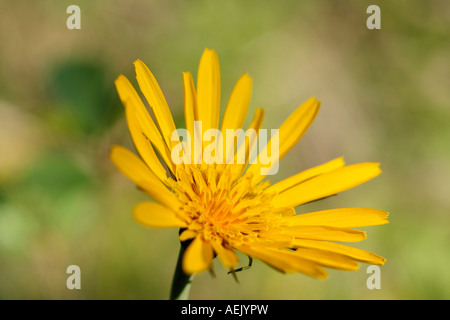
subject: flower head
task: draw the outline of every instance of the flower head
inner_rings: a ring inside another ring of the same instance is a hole
[[[134,210],[135,219],[146,226],[159,228],[180,227],[180,240],[189,244],[182,259],[184,273],[193,274],[209,269],[215,256],[232,271],[239,262],[237,251],[260,260],[284,273],[300,272],[318,278],[326,277],[325,267],[347,270],[357,270],[359,261],[374,264],[383,264],[385,259],[375,254],[336,242],[356,242],[366,238],[366,233],[352,228],[385,224],[388,213],[380,210],[365,208],[341,208],[296,215],[294,207],[339,193],[369,180],[381,173],[378,163],[363,163],[347,165],[339,158],[307,170],[274,184],[264,180],[270,170],[279,162],[300,139],[312,123],[319,110],[320,102],[313,98],[300,105],[285,121],[252,161],[251,156],[257,145],[256,140],[261,130],[264,112],[258,108],[248,129],[254,130],[256,135],[248,135],[240,145],[224,143],[236,138],[223,135],[216,138],[210,156],[220,160],[214,163],[195,160],[209,148],[203,138],[209,129],[236,130],[242,128],[248,109],[253,80],[245,73],[237,82],[230,97],[219,128],[220,100],[220,70],[216,51],[205,49],[200,63],[196,88],[190,73],[183,73],[184,103],[186,130],[193,139],[193,143],[180,142],[170,110],[159,86],[149,69],[139,59],[135,63],[138,84],[151,109],[151,116],[131,83],[122,75],[117,78],[116,87],[124,105],[129,129],[140,158],[121,146],[113,146],[110,157],[117,167],[156,202],[139,203]],[[263,152],[277,147],[277,159],[271,163],[259,162]],[[181,143],[183,157],[186,161],[179,163],[173,162],[173,149]],[[243,161],[228,161],[238,158],[239,150],[244,151]],[[199,121],[203,124],[200,128],[195,124]]]

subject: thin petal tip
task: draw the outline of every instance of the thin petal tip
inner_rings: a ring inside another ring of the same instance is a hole
[[[123,74],[119,74],[116,78],[114,82],[116,83],[123,80],[125,78],[126,78]]]
[[[110,150],[109,157],[112,160],[116,158],[114,157],[118,154],[116,153],[123,151],[125,148],[123,146],[119,145],[113,145]]]

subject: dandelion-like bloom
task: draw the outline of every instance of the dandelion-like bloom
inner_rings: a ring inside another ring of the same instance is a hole
[[[346,270],[357,270],[359,261],[374,264],[383,264],[386,260],[379,255],[336,242],[356,242],[366,238],[366,233],[352,228],[385,224],[388,214],[381,210],[365,208],[339,208],[297,215],[294,208],[303,204],[339,193],[374,178],[381,173],[378,163],[362,163],[346,166],[342,157],[312,168],[274,184],[262,180],[266,177],[261,170],[264,165],[257,161],[251,162],[246,155],[245,163],[205,164],[175,164],[171,158],[172,148],[179,142],[171,140],[172,134],[176,129],[170,110],[159,86],[152,74],[142,61],[138,60],[134,63],[139,86],[153,113],[151,117],[132,84],[122,74],[115,82],[121,100],[125,107],[127,121],[131,136],[140,157],[120,146],[113,146],[110,156],[115,165],[143,191],[156,201],[137,204],[134,210],[134,215],[138,222],[150,227],[163,228],[175,227],[181,230],[179,240],[188,244],[183,256],[182,267],[186,274],[198,273],[211,268],[215,255],[230,270],[234,269],[239,261],[236,251],[257,259],[284,273],[300,272],[316,278],[326,278],[324,267]],[[200,62],[196,89],[190,73],[183,73],[184,103],[186,129],[194,137],[194,121],[202,121],[202,132],[212,128],[219,128],[220,74],[218,58],[215,51],[206,48]],[[295,110],[278,129],[279,160],[298,142],[311,124],[319,111],[320,102],[312,97]],[[245,73],[238,81],[231,94],[221,124],[221,130],[242,128],[247,113],[252,85],[252,79]],[[249,128],[260,131],[264,113],[262,109],[257,109]],[[244,145],[248,155],[255,143],[248,140]]]

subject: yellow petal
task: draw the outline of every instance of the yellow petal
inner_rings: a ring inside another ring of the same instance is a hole
[[[333,160],[326,163],[309,169],[299,173],[289,178],[283,180],[273,185],[266,190],[269,192],[275,192],[279,193],[284,191],[300,183],[310,179],[321,174],[332,171],[346,165],[342,157]]]
[[[265,263],[281,272],[288,273],[300,272],[316,278],[325,278],[327,274],[318,264],[309,260],[303,258],[294,252],[279,249],[267,248],[262,246],[252,245],[246,245],[237,247],[238,250]]]
[[[338,253],[349,257],[358,261],[365,262],[370,264],[374,264],[381,265],[385,263],[386,259],[376,254],[357,248],[355,248],[341,244],[331,242],[323,241],[319,241],[303,239],[293,239],[293,246],[296,248],[313,248]]]
[[[379,175],[381,171],[379,167],[379,163],[362,163],[346,166],[338,169],[318,176],[297,185],[275,196],[272,202],[273,205],[279,207],[294,207],[299,205],[305,203],[319,199],[347,190],[367,181]]]
[[[192,76],[189,72],[183,72],[183,82],[184,104],[184,109],[186,129],[190,132],[191,136],[193,136],[194,130],[195,113],[196,103],[196,94]]]
[[[242,128],[246,117],[250,101],[251,94],[252,88],[252,78],[247,74],[243,74],[240,78],[236,84],[232,92],[228,103],[225,112],[221,128],[222,134],[225,134],[226,129],[234,129]]]
[[[221,152],[221,158],[224,163],[230,162],[227,160],[233,160],[234,151],[232,147],[234,141],[227,141],[227,129],[230,130],[242,129],[248,109],[251,95],[252,84],[252,80],[248,74],[245,74],[240,77],[233,90],[226,108],[221,128],[222,135],[220,137],[219,148],[222,147]],[[233,135],[233,140],[235,139]]]
[[[145,202],[137,205],[134,209],[133,213],[136,220],[140,223],[144,225],[149,227],[160,228],[167,228],[176,227],[183,228],[187,227],[187,223],[176,216],[175,212],[163,206],[156,203],[149,202]]]
[[[359,264],[352,259],[346,256],[336,253],[322,250],[307,248],[301,248],[295,251],[302,257],[308,260],[313,261],[323,266],[337,269],[344,270],[353,271],[359,269]]]
[[[295,110],[283,123],[280,127],[277,135],[270,140],[263,151],[267,149],[272,153],[272,139],[278,139],[279,145],[279,160],[281,160],[302,137],[310,126],[318,113],[320,106],[320,102],[313,97],[312,97]],[[270,172],[271,168],[275,167],[278,163],[273,163],[269,164],[270,168],[268,168],[268,165],[263,166],[258,158],[257,163],[253,164],[246,171],[254,176],[253,182],[256,183],[260,182],[266,175],[261,174],[261,167],[267,167],[267,172]]]
[[[128,126],[130,133],[131,137],[136,148],[142,158],[153,172],[156,174],[161,181],[165,181],[167,177],[167,173],[165,169],[158,158],[155,152],[149,139],[147,139],[142,130],[135,115],[134,109],[132,105],[128,104],[126,108],[126,115]]]
[[[161,131],[163,138],[171,151],[176,142],[171,141],[171,135],[176,129],[171,113],[164,96],[156,80],[153,75],[144,63],[140,60],[136,60],[134,64],[139,85],[150,106],[152,109],[159,127]]]
[[[213,249],[211,243],[205,241],[199,236],[197,236],[188,247],[185,252],[183,257],[182,264],[183,270],[186,274],[190,274],[199,273],[209,268],[211,265],[213,257]]]
[[[119,146],[114,146],[111,150],[110,158],[119,170],[135,183],[152,198],[160,203],[173,210],[178,210],[179,202],[175,195],[165,187],[165,186],[160,180],[142,161],[142,160],[130,151],[123,147]]]
[[[198,232],[192,230],[186,229],[179,235],[179,240],[182,242],[195,238],[198,234]]]
[[[364,240],[366,237],[366,233],[363,231],[346,228],[340,228],[321,226],[291,226],[289,227],[284,227],[282,232],[286,234],[290,235],[296,238],[318,240],[338,241],[349,242],[356,242]]]
[[[291,246],[292,241],[294,237],[291,235],[286,234],[282,234],[278,232],[274,232],[270,230],[267,231],[260,231],[258,236],[261,240],[266,241],[271,244],[270,245],[271,247],[275,247],[279,248],[283,247],[286,248],[290,248]]]
[[[320,106],[320,102],[313,97],[312,97],[295,110],[281,126],[279,129],[280,137],[280,152],[279,150],[280,159],[284,157],[294,145],[298,144],[297,143],[305,133],[314,120],[319,111]]]
[[[194,130],[195,112],[197,101],[195,90],[194,81],[191,74],[188,72],[183,72],[183,85],[184,107],[184,117],[186,125],[186,129],[191,136],[191,140],[194,135]]]
[[[233,174],[240,176],[249,163],[249,159],[254,150],[257,143],[257,139],[251,139],[251,136],[248,140],[247,137],[244,142],[238,149],[234,157],[234,162],[232,169]],[[248,129],[256,130],[257,136],[262,125],[264,117],[264,109],[257,108],[254,115],[253,119]],[[245,154],[245,163],[241,164],[239,159],[241,154]]]
[[[226,248],[218,241],[213,241],[212,244],[214,250],[218,256],[220,260],[224,266],[232,270],[239,261],[239,259],[235,252],[231,249]]]
[[[141,180],[138,184],[139,187],[152,198],[159,203],[165,206],[175,212],[178,212],[180,208],[180,203],[174,193],[170,192],[166,187],[154,183],[148,180]]]
[[[387,219],[388,213],[382,210],[366,208],[342,208],[340,209],[334,209],[302,214],[285,218],[284,221],[290,226],[303,226],[307,225],[312,226],[326,226],[346,228],[380,225],[388,223]]]
[[[162,138],[158,129],[146,109],[138,94],[127,78],[122,75],[116,79],[115,84],[120,98],[126,109],[126,115],[130,133],[138,151],[146,162],[152,169],[156,166],[160,166],[158,164],[154,164],[155,159],[159,162],[152,147],[148,142],[149,140],[159,153],[170,170],[175,174],[175,168],[173,163],[172,163],[169,150],[165,142]],[[159,170],[158,175],[159,177],[166,176],[165,170],[160,171],[162,167],[155,170]]]
[[[123,147],[118,145],[114,145],[111,149],[110,158],[117,168],[125,175],[130,179],[136,183],[142,180],[147,180],[154,181],[162,186],[163,186],[159,180],[155,175],[142,160],[133,153],[127,149]]]
[[[220,70],[218,57],[216,51],[206,48],[201,58],[198,72],[197,83],[197,98],[198,120],[202,121],[202,136],[205,131],[212,128],[218,129],[220,109]]]
[[[202,146],[202,132],[195,132],[196,128],[198,131],[199,127],[195,127],[194,123],[197,119],[196,113],[197,111],[197,98],[195,90],[194,82],[192,76],[189,72],[183,72],[183,81],[184,103],[184,114],[186,125],[186,129],[189,133],[191,138],[191,163],[201,163],[201,160],[195,160],[195,145]],[[198,141],[194,141],[195,138]],[[201,154],[197,156],[201,157]]]

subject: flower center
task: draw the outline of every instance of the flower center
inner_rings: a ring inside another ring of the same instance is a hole
[[[228,244],[248,241],[257,236],[261,230],[268,230],[273,219],[267,219],[271,212],[270,202],[273,196],[265,191],[269,185],[268,181],[252,187],[251,178],[245,175],[239,176],[233,173],[234,165],[180,165],[177,169],[177,182],[173,181],[173,188],[180,202],[184,216],[189,216],[188,229],[202,235],[205,240],[219,240]]]

